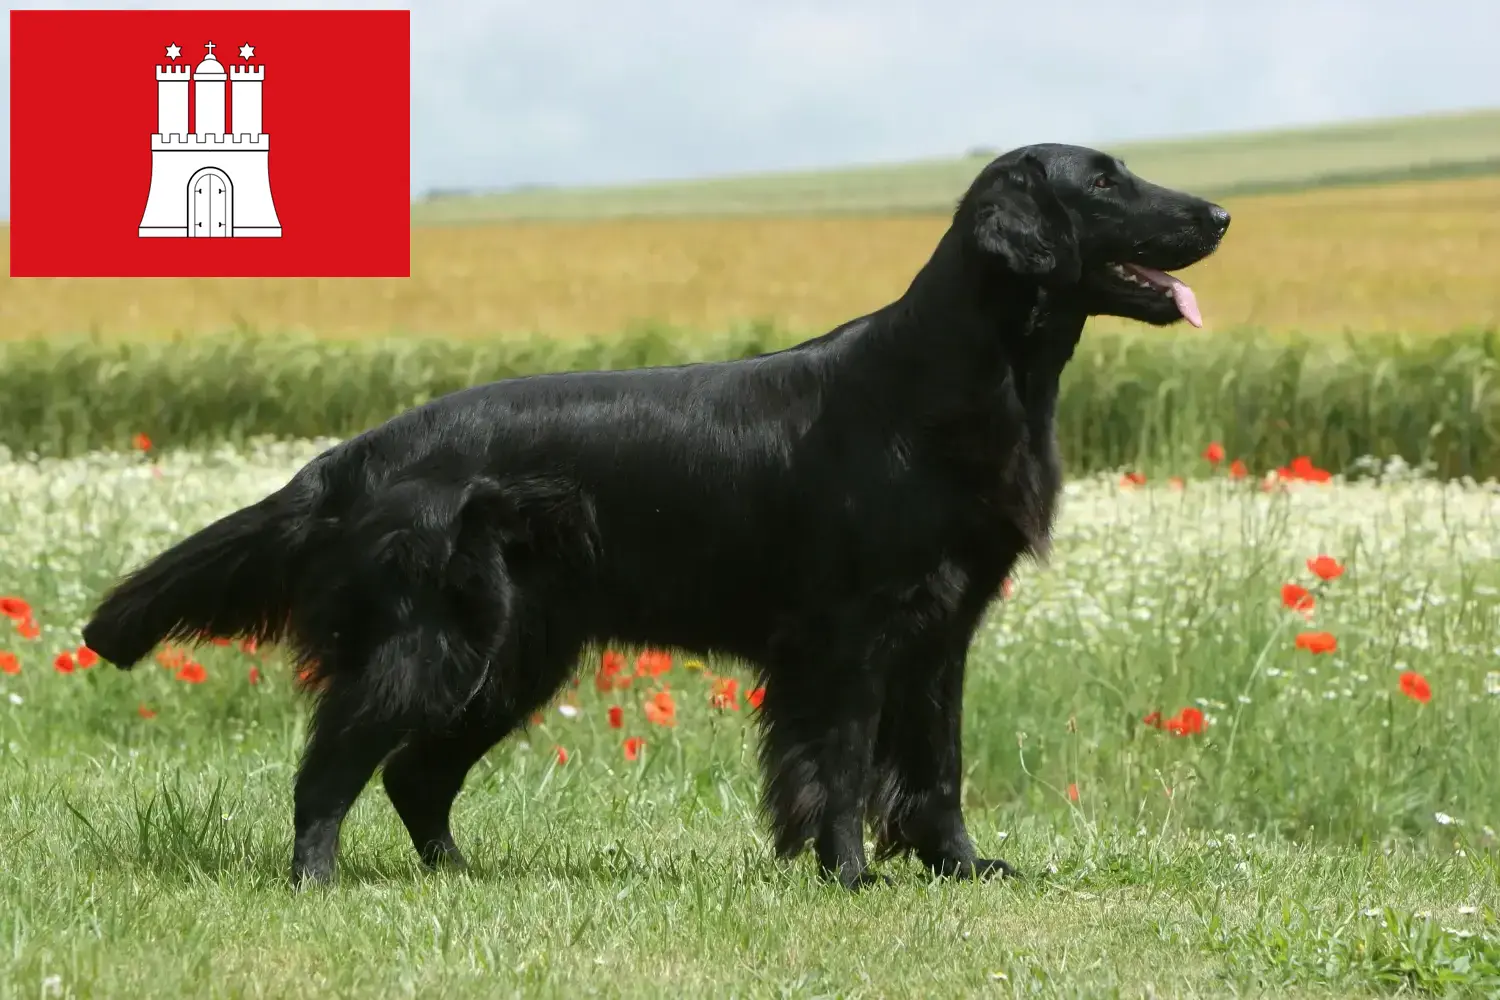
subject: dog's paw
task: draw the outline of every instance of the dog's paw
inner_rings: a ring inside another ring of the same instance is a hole
[[[928,866],[936,875],[963,881],[982,881],[994,878],[1020,878],[1019,872],[1002,859],[975,858],[967,861],[948,859]]]
[[[851,879],[840,878],[840,884],[846,889],[853,892],[876,886],[885,887],[895,885],[894,881],[889,875],[875,872],[867,868]]]

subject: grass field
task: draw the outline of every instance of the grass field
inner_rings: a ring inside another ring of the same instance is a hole
[[[404,280],[145,280],[0,278],[0,335],[10,339],[93,333],[108,337],[148,338],[249,328],[263,333],[306,332],[337,338],[395,335],[486,337],[543,334],[549,337],[610,336],[642,324],[661,324],[693,337],[764,321],[800,335],[814,334],[892,300],[903,291],[947,224],[943,216],[912,217],[656,219],[420,226],[414,232],[412,278]],[[1221,252],[1183,275],[1197,288],[1209,331],[1253,327],[1272,330],[1445,332],[1468,327],[1500,327],[1500,182],[1500,176],[1227,198],[1235,219]]]
[[[1328,468],[1357,474],[1370,456],[1383,461],[1397,456],[1442,478],[1500,478],[1500,331],[1453,334],[1279,337],[1257,330],[1208,335],[1182,328],[1140,334],[1096,332],[1085,338],[1060,380],[1058,439],[1069,475],[1133,468],[1163,475],[1196,458],[1206,436],[1214,436],[1257,477],[1286,465],[1299,455],[1317,455]],[[142,433],[163,449],[208,448],[267,434],[281,439],[356,434],[413,405],[480,382],[539,372],[614,369],[753,356],[785,344],[784,331],[752,330],[736,336],[677,337],[670,331],[650,330],[601,340],[504,340],[259,338],[229,335],[149,342],[38,340],[0,342],[0,454],[70,456],[102,448],[126,449]]]
[[[1021,569],[973,647],[965,715],[966,803],[975,838],[1029,874],[1020,885],[936,885],[906,862],[886,866],[898,884],[849,898],[816,882],[809,861],[773,863],[756,819],[753,710],[744,684],[716,708],[736,665],[674,656],[670,671],[599,691],[590,659],[578,685],[477,768],[457,809],[456,828],[476,867],[468,876],[422,874],[378,786],[361,799],[345,828],[342,882],[330,892],[293,896],[286,888],[291,775],[307,716],[276,651],[207,646],[126,673],[78,661],[79,624],[100,588],[162,545],[277,486],[320,445],[307,443],[157,455],[109,455],[0,465],[0,524],[0,595],[25,600],[0,609],[0,736],[0,996],[676,996],[1493,996],[1500,987],[1500,770],[1500,503],[1494,490],[1425,480],[1393,467],[1378,481],[1293,482],[1270,492],[1197,461],[1177,469],[1186,482],[1127,485],[1113,476],[1071,482],[1062,507],[1054,562]],[[641,706],[667,689],[675,704],[672,726],[647,722]],[[623,751],[629,738],[645,740],[636,761]]]
[[[589,219],[653,216],[946,212],[982,166],[1002,149],[1038,141],[1080,142],[1116,154],[1141,175],[1213,196],[1386,180],[1410,176],[1495,172],[1500,169],[1500,108],[1277,130],[1118,144],[1096,137],[1016,136],[990,152],[923,162],[585,189],[542,188],[426,198],[413,208],[417,222],[471,222],[483,219]]]

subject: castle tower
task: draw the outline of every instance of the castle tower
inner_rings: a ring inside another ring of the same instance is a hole
[[[209,52],[194,71],[194,99],[195,109],[193,133],[199,135],[222,134],[226,133],[226,102],[225,83],[227,76],[222,65],[213,55],[214,43],[208,42],[205,46]]]
[[[235,63],[228,74],[212,53],[213,43],[206,43],[209,53],[195,69],[158,66],[159,131],[151,136],[152,179],[138,232],[140,237],[281,237],[282,229],[271,190],[269,174],[269,136],[262,131],[262,95],[265,67]],[[193,82],[193,131],[188,131],[188,83]],[[232,96],[233,132],[227,127],[226,96]],[[247,60],[254,49],[247,44],[240,52]],[[232,94],[226,95],[226,82],[231,82]]]
[[[189,132],[189,81],[192,73],[189,66],[159,65],[155,67],[158,84],[158,133],[165,135],[179,134],[186,136]]]
[[[264,78],[264,66],[232,65],[230,69],[233,133],[237,135],[259,135],[262,131],[262,85]]]

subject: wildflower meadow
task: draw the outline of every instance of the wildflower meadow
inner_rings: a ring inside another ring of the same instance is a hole
[[[1255,469],[1217,442],[1166,477],[1128,469],[1071,480],[1062,500],[1052,561],[1018,567],[971,652],[964,720],[966,810],[977,845],[1022,869],[1020,881],[974,885],[934,881],[912,860],[885,863],[892,885],[850,896],[824,886],[808,860],[774,862],[757,811],[756,710],[763,693],[742,666],[668,649],[591,650],[565,694],[479,764],[456,807],[455,828],[473,867],[467,874],[424,872],[376,782],[346,822],[339,885],[295,895],[286,884],[292,774],[307,717],[303,682],[272,648],[222,641],[164,649],[129,674],[100,663],[78,634],[92,601],[121,573],[195,528],[278,487],[327,440],[162,451],[142,432],[128,450],[59,458],[0,456],[0,895],[0,993],[7,996],[612,995],[648,994],[813,996],[1367,994],[1493,995],[1500,987],[1500,770],[1500,490],[1399,463],[1365,462],[1334,475],[1310,455]]]

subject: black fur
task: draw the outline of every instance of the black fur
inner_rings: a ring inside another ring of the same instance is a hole
[[[789,350],[731,363],[517,378],[460,391],[407,412],[318,456],[277,493],[198,532],[128,578],[101,603],[83,638],[106,659],[127,668],[167,637],[250,635],[285,642],[320,679],[315,723],[295,786],[294,879],[330,879],[343,816],[382,761],[384,786],[425,862],[463,861],[449,830],[449,810],[471,765],[563,686],[588,643],[650,644],[733,655],[755,665],[766,685],[763,720],[764,801],[778,854],[791,857],[812,841],[821,868],[850,888],[869,881],[863,823],[872,824],[882,856],[912,851],[936,872],[970,877],[1010,871],[1005,862],[977,857],[960,812],[960,722],[965,661],[972,634],[1017,558],[1045,555],[1061,471],[1052,430],[1058,380],[1089,314],[1109,313],[1162,324],[1178,319],[1170,300],[1117,278],[1109,262],[1181,268],[1214,251],[1228,223],[1227,212],[1197,198],[1145,184],[1101,152],[1047,144],[1006,153],[979,174],[929,261],[897,301]]]

